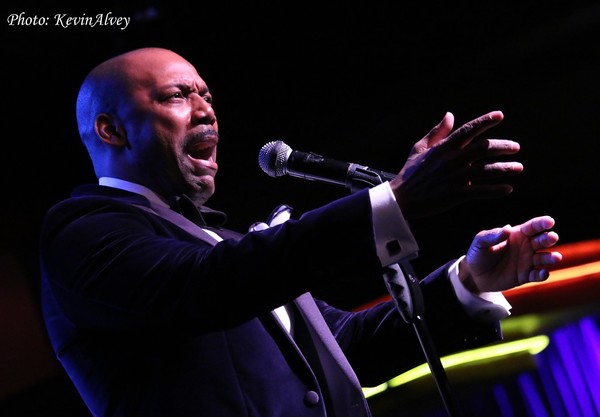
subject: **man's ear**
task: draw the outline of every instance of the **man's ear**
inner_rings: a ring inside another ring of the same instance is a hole
[[[98,136],[102,141],[109,145],[120,147],[130,147],[126,133],[115,118],[114,116],[106,113],[101,113],[96,117],[95,124],[95,129]]]

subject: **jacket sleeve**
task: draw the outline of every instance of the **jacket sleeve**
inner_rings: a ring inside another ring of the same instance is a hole
[[[307,213],[300,218],[266,230],[246,234],[238,240],[226,240],[211,246],[161,218],[129,204],[104,197],[88,197],[74,198],[56,206],[47,215],[41,237],[41,265],[44,279],[48,280],[53,295],[69,319],[78,326],[100,328],[123,328],[178,325],[198,331],[218,330],[240,323],[292,300],[300,294],[357,276],[377,278],[380,269],[373,242],[368,193],[362,191]],[[339,248],[343,248],[344,256],[340,256]]]
[[[386,381],[409,369],[426,361],[414,328],[403,320],[396,308],[395,302],[390,300],[364,310],[356,312],[340,311],[322,301],[316,300],[328,325],[364,386],[374,386]],[[447,274],[450,262],[437,269],[420,282],[425,303],[424,320],[431,336],[437,353],[443,355],[480,346],[502,338],[500,321],[483,322],[471,319],[463,309],[454,292]]]

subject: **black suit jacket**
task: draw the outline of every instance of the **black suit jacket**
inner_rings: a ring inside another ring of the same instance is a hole
[[[425,360],[410,326],[402,321],[391,301],[360,312],[340,310],[310,296],[310,291],[333,285],[355,285],[358,289],[363,280],[381,279],[381,269],[373,243],[370,206],[367,191],[359,192],[276,227],[216,243],[155,213],[147,199],[139,195],[100,186],[89,186],[80,189],[48,212],[41,235],[41,258],[44,316],[54,350],[89,408],[98,416],[208,416],[303,417],[332,415],[343,417],[370,415],[360,387],[378,384]],[[499,323],[483,324],[469,320],[455,298],[447,278],[445,265],[422,281],[428,323],[440,353],[472,347],[501,337]],[[270,310],[288,303],[295,323],[295,339],[284,329]]]

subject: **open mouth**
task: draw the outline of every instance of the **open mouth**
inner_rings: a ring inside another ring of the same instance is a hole
[[[190,158],[200,160],[214,161],[215,149],[217,145],[218,141],[218,137],[216,134],[206,133],[193,138],[186,144],[185,151]]]
[[[186,147],[186,152],[191,158],[195,159],[206,160],[210,160],[213,158],[216,142],[211,140],[209,141],[199,141],[191,144]]]

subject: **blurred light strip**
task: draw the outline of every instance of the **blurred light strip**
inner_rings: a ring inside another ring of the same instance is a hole
[[[600,274],[600,261],[591,262],[570,267],[552,270],[550,272],[550,276],[548,280],[537,283],[530,283],[537,285],[546,283],[550,283],[560,281],[576,278],[587,277]]]
[[[600,273],[600,261],[596,261],[583,264],[576,266],[566,268],[558,269],[550,271],[550,279],[553,281],[563,280],[575,277],[592,275]]]
[[[574,266],[551,270],[549,278],[545,281],[539,282],[531,282],[502,292],[510,301],[510,297],[528,293],[539,290],[538,286],[552,288],[573,283],[578,283],[589,279],[596,280],[600,279],[600,260]],[[368,308],[391,299],[388,293],[369,302],[359,306],[354,309],[356,311],[361,311]]]
[[[567,285],[573,282],[578,282],[590,279],[596,279],[600,278],[600,261],[595,261],[589,263],[550,271],[550,276],[546,281],[538,282],[533,282],[504,291],[502,292],[508,299],[512,295],[531,292],[533,287],[553,287],[563,285]]]
[[[442,365],[446,369],[462,365],[496,359],[510,355],[522,353],[528,353],[531,355],[535,355],[544,350],[548,346],[550,339],[544,335],[540,335],[534,337],[503,343],[497,345],[470,350],[447,356],[441,358]],[[389,388],[393,388],[430,374],[430,369],[428,364],[424,363],[384,383],[374,387],[363,388],[364,394],[367,398],[385,391]]]

